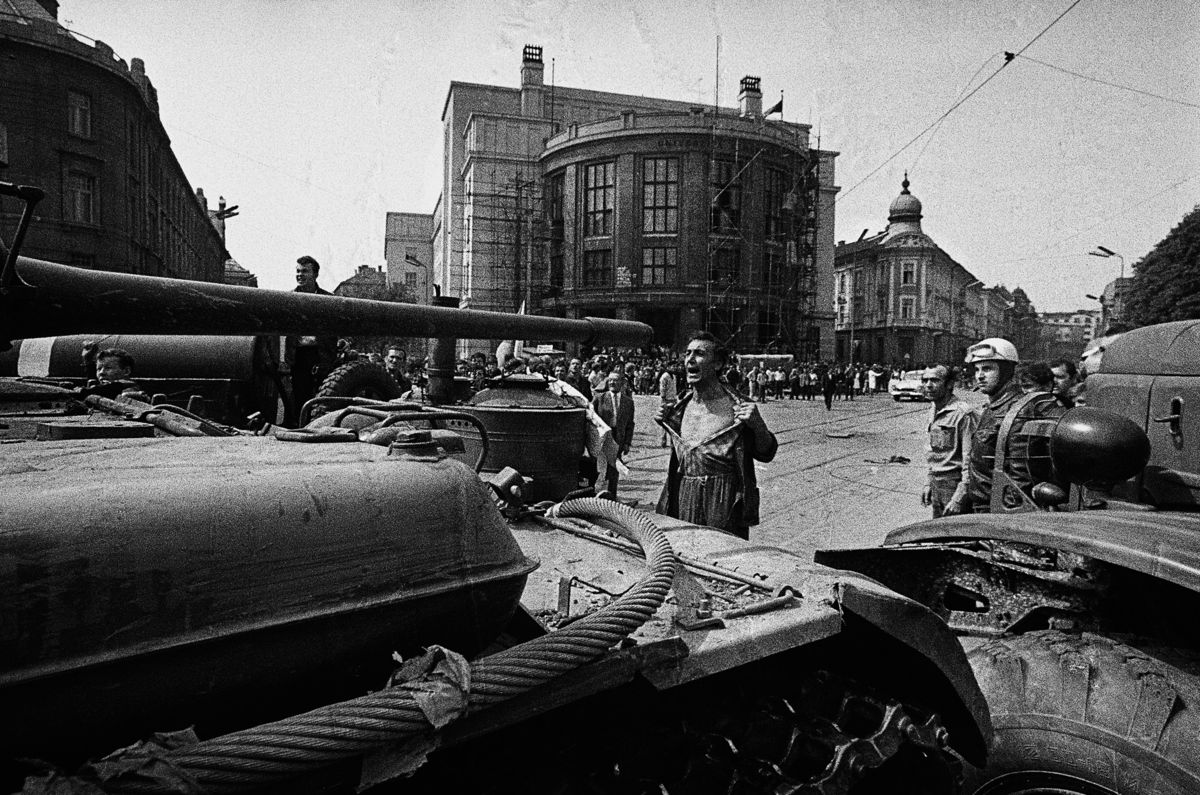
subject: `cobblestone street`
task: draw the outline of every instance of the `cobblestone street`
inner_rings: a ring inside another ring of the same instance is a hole
[[[751,529],[751,541],[781,547],[809,558],[816,548],[845,548],[878,544],[891,529],[929,517],[928,510],[920,505],[920,493],[925,481],[925,428],[930,404],[922,402],[894,402],[887,394],[882,394],[835,402],[827,413],[823,401],[775,400],[759,405],[762,415],[779,440],[779,453],[770,464],[758,464],[762,523]],[[661,432],[652,419],[658,401],[654,396],[635,396],[636,422],[634,446],[627,460],[632,475],[621,480],[620,497],[653,512],[669,461],[668,451],[660,446]],[[889,463],[895,456],[909,459],[909,463]],[[982,398],[967,392],[967,399],[978,403]]]

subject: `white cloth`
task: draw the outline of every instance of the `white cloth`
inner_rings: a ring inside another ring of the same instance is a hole
[[[588,422],[586,428],[585,447],[596,462],[598,472],[602,476],[611,461],[621,476],[629,476],[629,470],[619,457],[620,451],[611,429],[592,408],[591,403],[584,395],[567,383],[557,379],[550,379],[547,384],[552,393],[567,398],[577,405],[585,409]]]

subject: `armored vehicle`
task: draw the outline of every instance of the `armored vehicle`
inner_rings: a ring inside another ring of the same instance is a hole
[[[451,454],[461,446],[439,421],[473,417],[452,407],[348,397],[299,430],[172,432],[187,415],[121,396],[83,404],[91,430],[0,445],[0,744],[4,786],[34,792],[176,792],[285,791],[766,793],[955,792],[962,760],[982,765],[991,734],[987,708],[956,638],[933,612],[861,575],[820,566],[778,550],[590,496],[526,505],[526,478],[510,466],[483,479]],[[454,337],[527,337],[615,345],[642,344],[651,332],[643,324],[599,319],[556,319],[384,303],[89,271],[18,256],[13,244],[0,275],[0,330],[5,341],[68,334],[192,334],[196,335],[389,334],[435,338],[434,378],[451,376]],[[41,191],[0,185],[27,202],[17,245]],[[46,385],[17,378],[4,383],[17,393]]]
[[[1007,504],[993,493],[992,513],[940,518],[896,530],[887,537],[884,549],[819,553],[818,560],[862,571],[932,607],[969,641],[971,662],[991,707],[996,743],[986,768],[969,771],[968,790],[983,793],[1048,792],[1063,793],[1200,792],[1200,556],[1200,427],[1194,407],[1200,400],[1200,320],[1141,328],[1108,340],[1098,371],[1086,376],[1086,406],[1052,411],[1021,429],[1007,417],[996,450],[1041,459],[1022,462],[1031,471],[1043,470],[1046,480]]]

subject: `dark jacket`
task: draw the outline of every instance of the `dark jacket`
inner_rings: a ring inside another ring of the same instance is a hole
[[[754,465],[755,460],[767,463],[774,459],[779,444],[772,433],[770,445],[763,449],[758,448],[755,435],[752,430],[743,425],[740,429],[742,459],[741,463],[740,518],[735,521],[739,528],[747,528],[760,523],[759,509],[760,501]],[[680,463],[673,444],[667,477],[656,508],[657,513],[673,517],[679,517],[678,494],[682,475]],[[665,413],[662,423],[672,428],[676,434],[681,434],[682,421],[687,404],[694,398],[694,391],[688,390],[682,394],[677,402]],[[734,400],[735,404],[744,402],[744,398],[723,384],[724,389]],[[739,513],[736,504],[735,514]]]
[[[613,430],[613,437],[622,452],[628,451],[632,444],[634,429],[634,403],[629,391],[623,391],[616,403],[616,412],[613,411],[613,402],[611,393],[607,390],[596,393],[592,400],[592,407],[600,417]]]

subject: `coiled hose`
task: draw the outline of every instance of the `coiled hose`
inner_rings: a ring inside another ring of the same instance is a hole
[[[372,694],[167,752],[163,759],[191,777],[209,793],[226,793],[262,787],[350,757],[395,744],[432,728],[404,684]],[[474,662],[467,712],[481,710],[536,687],[599,657],[646,622],[663,604],[675,575],[676,557],[667,539],[646,514],[612,501],[584,498],[556,505],[558,517],[598,518],[641,546],[649,569],[648,575],[606,607],[564,628]],[[145,781],[114,779],[105,785],[110,792],[152,792],[156,787]]]

